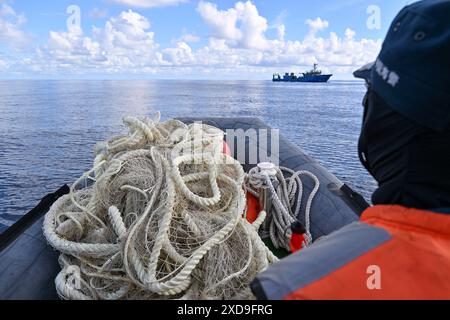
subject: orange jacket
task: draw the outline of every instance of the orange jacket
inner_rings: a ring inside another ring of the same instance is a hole
[[[352,224],[319,241],[311,247],[280,262],[258,277],[252,287],[258,296],[264,296],[269,299],[316,299],[331,300],[346,299],[450,299],[450,215],[395,206],[376,206],[367,210],[363,215],[360,222]]]

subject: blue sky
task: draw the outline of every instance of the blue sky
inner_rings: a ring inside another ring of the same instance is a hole
[[[337,78],[348,79],[354,68],[375,58],[390,23],[400,9],[412,1],[342,0],[338,1],[322,0],[309,1],[303,0],[255,0],[251,1],[211,0],[96,0],[64,1],[0,0],[0,78],[211,78],[256,79],[270,78],[272,72],[301,71],[318,61],[324,71],[333,72]],[[67,29],[67,21],[70,16],[66,8],[75,4],[80,10],[80,28]],[[368,28],[367,21],[374,17],[368,8],[379,8],[380,17],[379,28]]]

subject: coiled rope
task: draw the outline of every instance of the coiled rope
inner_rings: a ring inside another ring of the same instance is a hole
[[[272,205],[272,209],[267,213],[263,211],[263,216],[267,215],[261,231],[262,233],[267,232],[273,244],[277,249],[282,248],[288,251],[291,251],[292,227],[296,222],[300,222],[306,230],[304,247],[313,244],[313,238],[310,230],[311,222],[311,210],[314,199],[320,188],[320,181],[314,174],[308,171],[300,171],[296,172],[286,167],[277,167],[273,166],[272,173],[257,167],[250,170],[246,184],[246,190],[260,199],[263,192],[269,192]],[[314,181],[314,187],[308,198],[305,210],[305,221],[298,221],[302,204],[304,189],[300,176],[307,176]]]
[[[175,120],[161,122],[159,113],[154,119],[125,117],[124,122],[131,132],[127,135],[96,145],[94,167],[79,178],[70,189],[70,194],[58,200],[46,215],[43,227],[45,238],[61,255],[59,261],[62,269],[55,281],[58,294],[65,299],[108,299],[249,299],[253,297],[248,286],[255,276],[277,260],[258,236],[263,217],[252,225],[243,218],[246,205],[244,186],[245,173],[237,161],[222,153],[224,132],[212,127],[203,125],[187,125]]]

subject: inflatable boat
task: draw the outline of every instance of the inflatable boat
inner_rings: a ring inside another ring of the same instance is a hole
[[[55,201],[69,192],[69,186],[64,186],[55,192],[44,197],[38,206],[25,215],[15,224],[0,235],[0,299],[43,300],[59,299],[54,286],[54,280],[60,269],[58,262],[59,253],[53,250],[47,243],[42,232],[43,217]],[[247,150],[256,145],[259,151],[258,158],[264,152],[279,159],[280,165],[296,171],[304,170],[313,173],[320,180],[320,188],[315,198],[311,211],[311,233],[314,239],[324,236],[348,224],[357,220],[359,216],[368,206],[364,198],[343,183],[316,161],[308,156],[298,147],[280,134],[278,153],[265,143],[260,143],[259,137],[247,136],[245,143]],[[241,129],[245,131],[251,129],[266,129],[270,138],[271,128],[259,119],[255,118],[184,118],[178,119],[186,123],[192,123],[198,120],[226,131],[230,129]],[[247,172],[255,165],[247,159],[240,161]],[[314,187],[312,181],[305,180],[304,187],[306,192],[311,192]],[[231,151],[232,154],[237,154],[237,143]]]

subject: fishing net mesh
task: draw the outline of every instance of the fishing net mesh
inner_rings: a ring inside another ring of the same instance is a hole
[[[223,131],[201,124],[188,125],[175,120],[161,122],[158,116],[154,119],[125,118],[124,123],[131,129],[128,135],[114,138],[96,146],[94,167],[72,185],[70,193],[57,201],[45,217],[44,233],[49,243],[62,254],[59,259],[62,269],[55,281],[58,294],[66,299],[253,299],[249,286],[254,277],[276,260],[258,236],[258,229],[242,218],[247,204],[243,187],[245,175],[240,164],[223,153]]]

